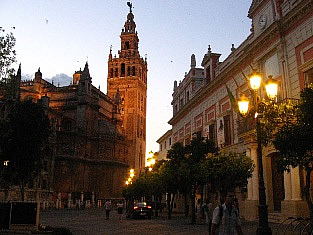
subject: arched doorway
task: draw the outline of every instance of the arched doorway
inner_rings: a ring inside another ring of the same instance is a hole
[[[277,167],[277,162],[279,155],[279,153],[273,153],[268,156],[271,158],[271,162],[272,170],[271,168],[272,174],[272,183],[273,199],[274,211],[281,211],[281,203],[284,199],[285,192],[284,189],[284,178],[283,173],[278,172]]]

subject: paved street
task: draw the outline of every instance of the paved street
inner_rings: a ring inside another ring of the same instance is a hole
[[[105,213],[103,209],[88,209],[86,210],[61,210],[41,211],[41,224],[56,227],[64,227],[69,229],[74,234],[99,234],[103,235],[108,234],[147,234],[151,235],[170,234],[180,234],[184,235],[197,234],[197,235],[208,234],[207,229],[207,225],[190,225],[190,218],[186,219],[183,215],[174,214],[172,220],[167,220],[165,212],[160,217],[151,219],[152,220],[144,219],[135,220],[125,218],[125,214],[122,220],[119,220],[116,211],[112,211],[110,220],[105,220]],[[243,228],[244,234],[255,234],[255,231],[257,224],[253,222],[243,222]]]

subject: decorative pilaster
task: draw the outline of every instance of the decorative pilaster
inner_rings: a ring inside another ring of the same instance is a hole
[[[286,171],[284,173],[284,184],[285,196],[285,200],[291,200],[292,191],[291,180],[291,174]]]
[[[300,185],[300,180],[299,167],[295,167],[297,168],[292,168],[290,174],[291,174],[291,178],[292,194],[292,200],[302,200],[301,196]]]

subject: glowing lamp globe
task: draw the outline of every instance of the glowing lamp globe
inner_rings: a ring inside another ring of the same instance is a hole
[[[248,113],[249,105],[249,101],[247,97],[243,94],[238,102],[238,105],[239,111],[242,115],[246,115]]]
[[[253,72],[250,76],[249,80],[250,82],[250,87],[254,90],[256,90],[260,88],[262,77],[261,79],[261,74],[256,72]]]
[[[265,87],[267,95],[270,98],[268,99],[274,100],[276,98],[278,91],[278,85],[277,81],[272,78],[272,76],[269,76],[269,78],[267,82],[266,83]]]

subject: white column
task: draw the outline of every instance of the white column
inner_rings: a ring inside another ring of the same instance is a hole
[[[285,195],[285,199],[283,200],[291,200],[292,187],[291,184],[291,174],[286,171],[284,171],[284,185]]]
[[[252,178],[253,188],[253,200],[258,200],[259,198],[259,191],[258,186],[259,188],[258,179],[258,169],[257,152],[257,148],[256,146],[252,146],[251,151],[251,159],[253,160],[255,167]]]
[[[247,200],[252,200],[253,196],[253,186],[252,177],[248,179],[248,183],[247,188],[248,192],[248,196]],[[251,149],[248,148],[246,152],[246,154],[250,159],[251,157]]]
[[[297,168],[291,168],[291,178],[292,194],[292,200],[301,200],[300,182],[299,168],[300,167],[295,167]]]

